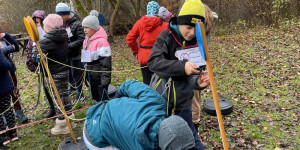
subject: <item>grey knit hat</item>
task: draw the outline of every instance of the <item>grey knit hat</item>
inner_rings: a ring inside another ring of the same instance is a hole
[[[92,10],[90,13],[91,16],[95,16],[98,17],[99,16],[99,12],[95,10]]]
[[[92,15],[85,17],[82,22],[82,26],[85,27],[91,28],[97,31],[98,31],[99,25],[99,21],[97,17]]]
[[[159,146],[162,150],[187,150],[195,147],[195,140],[193,136],[193,134],[186,121],[180,117],[175,115],[174,115],[162,121],[160,125],[158,134]]]

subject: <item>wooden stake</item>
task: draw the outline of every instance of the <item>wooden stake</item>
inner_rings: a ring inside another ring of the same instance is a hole
[[[203,39],[204,48],[206,53],[206,59],[207,57],[206,63],[208,71],[208,73],[210,80],[210,85],[212,90],[215,107],[217,115],[219,126],[221,134],[223,145],[224,150],[228,150],[228,148],[225,131],[222,119],[222,116],[219,104],[217,92],[214,79],[211,62],[209,56],[209,55],[206,38],[203,22],[199,22]]]

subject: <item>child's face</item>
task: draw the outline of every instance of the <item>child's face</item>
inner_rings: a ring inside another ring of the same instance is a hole
[[[179,30],[182,35],[186,41],[191,41],[194,37],[195,39],[196,34],[195,33],[195,27],[188,25],[179,25]]]
[[[84,31],[86,36],[89,38],[94,35],[97,31],[96,31],[93,29],[86,27],[84,27]]]
[[[42,21],[41,18],[36,17],[35,19],[35,23],[37,27],[40,27],[42,25]]]

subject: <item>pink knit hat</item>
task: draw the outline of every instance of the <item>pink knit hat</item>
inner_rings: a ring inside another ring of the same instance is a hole
[[[63,26],[63,21],[62,17],[56,14],[49,14],[44,20],[43,22],[44,26],[44,28],[46,28],[50,31],[56,29],[57,29]]]

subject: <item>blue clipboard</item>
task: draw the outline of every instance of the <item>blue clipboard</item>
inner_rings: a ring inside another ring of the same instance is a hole
[[[196,29],[196,33],[197,45],[198,43],[199,50],[202,56],[205,61],[207,60],[206,55],[206,53],[204,47],[203,39],[200,26],[199,23],[200,22],[197,22],[195,27]]]

